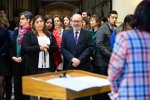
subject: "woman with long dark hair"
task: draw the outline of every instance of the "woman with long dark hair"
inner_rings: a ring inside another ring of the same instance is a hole
[[[49,72],[54,72],[56,68],[54,64],[54,59],[52,54],[57,51],[58,47],[56,41],[54,37],[46,28],[45,22],[44,18],[40,15],[36,15],[33,20],[32,25],[32,31],[28,34],[25,37],[23,44],[23,50],[24,50],[26,55],[25,60],[25,75],[39,74]],[[36,96],[35,98],[37,99]]]
[[[40,15],[36,15],[33,20],[32,25],[32,31],[28,34],[25,37],[23,44],[23,48],[25,52],[26,55],[25,60],[25,74],[28,75],[36,74],[40,73],[51,72],[55,71],[56,67],[55,68],[53,59],[52,54],[57,51],[58,47],[56,41],[54,37],[46,28],[45,22],[44,18]]]
[[[54,28],[54,24],[53,17],[49,15],[45,15],[44,20],[45,18],[45,24],[48,31],[53,32]]]

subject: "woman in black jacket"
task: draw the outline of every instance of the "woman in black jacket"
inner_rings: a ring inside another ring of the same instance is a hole
[[[55,68],[52,54],[57,51],[58,47],[56,41],[54,37],[51,33],[47,31],[45,24],[44,18],[40,15],[38,15],[34,17],[32,27],[32,31],[28,34],[25,37],[23,44],[23,48],[25,52],[26,55],[25,60],[25,74],[28,75],[42,73],[48,72],[55,71],[56,68]]]
[[[28,11],[26,11],[20,14],[20,20],[19,25],[20,25],[16,31],[14,32],[13,41],[13,52],[12,56],[13,64],[13,68],[14,84],[14,99],[17,100],[24,100],[24,96],[22,94],[22,77],[24,74],[24,57],[25,57],[23,49],[22,50],[23,44],[22,45],[24,38],[24,36],[31,30],[31,26],[30,24],[32,17],[32,13]]]

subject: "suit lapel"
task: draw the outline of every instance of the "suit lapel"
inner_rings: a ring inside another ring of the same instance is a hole
[[[84,43],[82,43],[84,38],[84,31],[81,29],[80,33],[76,47],[74,55],[78,55],[78,52],[80,52],[82,47]]]
[[[71,43],[70,41],[71,45],[74,45],[72,46],[76,47],[75,39],[74,38],[74,34],[73,30],[71,30],[70,37]]]

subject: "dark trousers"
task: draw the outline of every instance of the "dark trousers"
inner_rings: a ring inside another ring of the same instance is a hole
[[[5,77],[0,75],[0,100],[4,100],[4,96],[5,86]]]
[[[111,100],[108,95],[108,93],[102,93],[100,94],[92,95],[92,100]]]
[[[20,76],[14,76],[14,100],[25,100],[23,99],[22,88],[22,77]]]
[[[94,70],[95,68],[94,73],[102,75],[108,76],[107,69],[108,71],[108,66],[94,66]],[[92,100],[110,100],[109,96],[108,95],[109,91],[108,93],[104,93],[98,94],[92,96]]]
[[[94,73],[102,75],[108,76],[107,69],[108,71],[108,66],[95,66],[94,69]]]
[[[5,78],[5,82],[6,86],[5,85],[6,90],[5,88],[6,97],[6,100],[11,100],[12,90],[12,76],[6,76]]]

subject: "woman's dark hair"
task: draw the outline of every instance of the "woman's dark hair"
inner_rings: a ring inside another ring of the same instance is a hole
[[[105,17],[101,17],[101,19],[100,17],[101,21],[106,22],[109,20]]]
[[[52,28],[48,31],[52,32],[54,29],[54,20],[52,16],[50,15],[46,15],[44,16],[45,22],[50,19],[52,19]]]
[[[20,16],[23,15],[28,19],[30,19],[30,23],[32,20],[33,16],[31,12],[29,11],[25,11],[21,13]]]
[[[70,17],[66,16],[63,16],[63,20],[64,22],[64,18],[68,18],[69,22],[70,21]]]
[[[59,18],[59,19],[61,23],[61,27],[64,27],[63,21],[61,17],[57,15],[56,14],[53,18],[54,21],[55,18]],[[55,28],[55,25],[54,26]]]
[[[44,17],[40,15],[36,15],[33,19],[32,26],[32,32],[38,35],[38,34],[34,26],[35,22],[38,18],[40,18],[44,21],[44,25],[43,30],[44,34],[47,34],[48,31],[47,31],[45,23]]]
[[[143,0],[137,7],[134,14],[134,24],[133,22],[134,27],[135,27],[140,30],[144,30],[150,32],[150,1],[148,0]]]
[[[82,20],[86,22],[86,25],[90,24],[90,20],[86,17],[81,17],[84,19]]]
[[[68,29],[71,29],[71,24],[70,26],[71,18],[67,16],[64,16],[63,19],[63,24],[64,24],[64,18],[68,18],[69,22],[69,24]],[[62,26],[64,27],[62,28],[66,29],[65,25]]]
[[[82,15],[81,11],[75,11],[74,14],[78,14]]]
[[[133,24],[130,22],[132,22],[134,15],[132,14],[127,15],[124,19],[124,22],[127,22]]]
[[[53,21],[53,17],[50,15],[45,15],[44,18],[46,22],[48,19],[52,19]]]
[[[127,22],[131,27],[133,27],[133,23],[134,15],[132,14],[128,14],[130,15],[127,15],[124,19],[122,31],[125,31],[126,29]]]
[[[54,20],[56,17],[60,19],[61,22],[63,22],[62,18],[60,16],[56,15],[54,16],[53,17]]]

